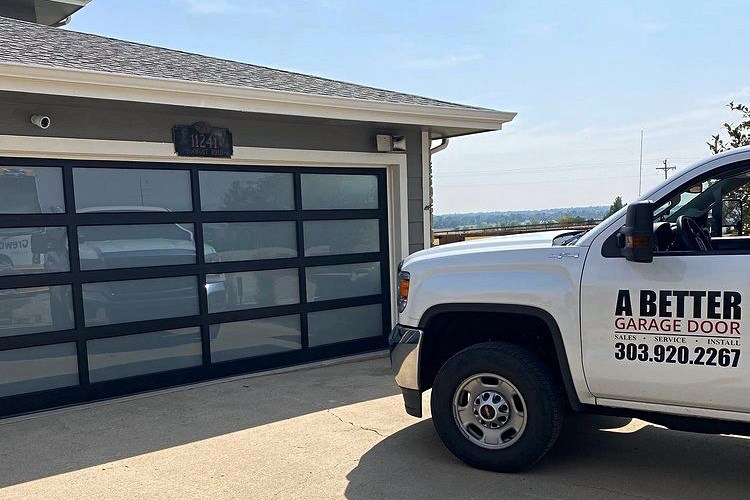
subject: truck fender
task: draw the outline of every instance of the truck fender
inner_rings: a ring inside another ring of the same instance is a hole
[[[472,313],[470,312],[506,313],[533,316],[542,320],[547,326],[551,334],[563,381],[564,387],[569,403],[574,411],[583,411],[584,407],[577,396],[568,361],[561,332],[557,323],[553,316],[543,309],[534,306],[510,304],[468,303],[447,303],[432,306],[425,311],[419,322],[419,328],[424,330],[432,318],[442,313],[461,312]]]

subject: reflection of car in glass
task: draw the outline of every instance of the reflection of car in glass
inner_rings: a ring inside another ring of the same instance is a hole
[[[67,247],[64,228],[40,228],[10,228],[0,229],[0,275],[37,273],[42,272],[63,272],[68,270]]]
[[[69,287],[55,287],[41,286],[39,287],[3,289],[0,292],[0,337],[8,335],[17,335],[72,328],[73,324],[71,301]]]
[[[79,226],[78,233],[79,254],[82,270],[107,269],[187,264],[195,263],[195,247],[192,229],[192,224],[144,224],[121,226],[114,225],[106,226]],[[207,247],[206,252],[213,252],[213,248]],[[85,213],[93,210],[86,208]]]
[[[78,238],[81,270],[111,269],[195,264],[195,244],[192,223],[164,223],[158,224],[78,226]],[[107,322],[131,322],[132,312],[136,307],[140,311],[158,310],[165,304],[180,298],[197,298],[193,287],[183,287],[184,282],[176,281],[177,287],[144,290],[141,283],[120,283],[110,287],[104,282],[85,298],[88,304],[100,303],[98,314],[107,314]],[[113,212],[167,212],[165,208],[155,207],[124,206],[120,207],[91,207],[80,211],[80,213]],[[206,286],[206,291],[212,301],[226,301],[226,290],[223,275],[215,275]],[[204,254],[208,262],[217,261],[215,248],[204,244]]]
[[[0,196],[7,211],[13,213],[37,213],[41,211],[37,189],[36,178],[20,168],[0,168]],[[28,230],[15,229],[6,229],[0,232],[0,275],[13,273],[14,269],[24,266],[26,267],[39,263],[38,255],[34,255],[32,251],[32,236]]]
[[[340,298],[349,296],[353,287],[361,288],[359,287],[370,288],[373,284],[378,283],[379,275],[379,263],[365,263],[361,264],[355,264],[329,267],[324,271],[319,271],[315,273],[315,278],[314,282],[308,285],[308,296],[319,299],[326,298]]]
[[[36,179],[33,175],[29,175],[23,168],[0,168],[0,199],[3,199],[3,206],[8,207],[12,207],[12,213],[40,213],[41,209],[37,190]]]
[[[34,263],[34,255],[32,251],[32,237],[28,230],[22,229],[5,229],[0,232],[0,266],[12,268],[22,266],[28,266]]]

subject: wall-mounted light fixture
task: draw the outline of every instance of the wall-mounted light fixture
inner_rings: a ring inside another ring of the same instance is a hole
[[[405,136],[376,135],[377,151],[380,152],[406,152],[406,140]]]

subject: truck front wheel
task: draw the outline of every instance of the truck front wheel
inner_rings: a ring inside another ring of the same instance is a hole
[[[500,472],[514,472],[528,468],[542,458],[555,442],[562,426],[564,403],[561,388],[538,358],[528,351],[516,345],[504,343],[483,343],[468,348],[456,354],[443,365],[434,381],[431,399],[432,419],[438,435],[449,450],[468,465],[482,469]]]

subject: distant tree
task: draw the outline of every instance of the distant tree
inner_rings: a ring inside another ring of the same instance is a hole
[[[558,219],[558,223],[563,224],[573,224],[582,223],[586,222],[586,218],[579,216],[563,215]]]
[[[736,148],[750,145],[750,106],[743,104],[737,104],[732,101],[727,105],[731,111],[739,112],[741,116],[739,124],[729,123],[723,123],[723,129],[727,136],[726,140],[721,137],[721,133],[711,136],[711,142],[706,142],[711,152],[715,154]],[[725,198],[732,198],[740,201],[724,208],[722,225],[735,227],[744,226],[741,233],[747,234],[750,229],[750,186],[744,185],[725,195]]]
[[[614,199],[613,203],[610,207],[605,217],[606,218],[620,210],[624,205],[621,196],[618,196]]]

